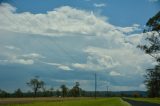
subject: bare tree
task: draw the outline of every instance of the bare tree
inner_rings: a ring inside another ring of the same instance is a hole
[[[44,83],[45,85],[44,81],[38,79],[37,75],[36,77],[32,79],[28,82],[27,83],[28,86],[31,87],[32,91],[33,89],[34,95],[35,96],[37,96],[37,93],[39,89],[44,88]]]

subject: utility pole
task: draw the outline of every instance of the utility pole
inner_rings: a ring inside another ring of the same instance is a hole
[[[107,84],[107,98],[109,95],[109,86]]]
[[[97,96],[97,74],[95,72],[95,100]]]

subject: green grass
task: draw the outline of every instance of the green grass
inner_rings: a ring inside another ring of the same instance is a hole
[[[84,99],[76,100],[78,99],[74,100],[70,100],[58,101],[50,102],[52,101],[48,102],[36,102],[29,104],[11,104],[6,106],[130,106],[130,103],[129,105],[126,101],[125,103],[121,98],[106,98],[108,99],[102,98],[97,98],[99,99],[94,100],[96,99]]]
[[[142,101],[147,102],[160,104],[160,98],[126,98],[129,99],[137,101]]]

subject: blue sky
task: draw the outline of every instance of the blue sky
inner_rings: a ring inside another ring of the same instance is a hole
[[[30,89],[26,85],[27,81],[37,75],[46,82],[47,86],[58,89],[61,84],[66,84],[70,89],[76,81],[79,81],[82,88],[86,90],[94,90],[94,73],[97,73],[98,77],[98,90],[105,90],[108,84],[113,91],[138,90],[144,90],[146,89],[143,83],[144,79],[145,69],[152,67],[156,64],[152,58],[135,47],[139,44],[144,43],[144,34],[141,33],[148,19],[159,11],[159,0],[84,0],[42,0],[37,2],[37,0],[1,0],[0,11],[0,52],[0,88],[12,91],[18,88],[21,88],[26,91]]]

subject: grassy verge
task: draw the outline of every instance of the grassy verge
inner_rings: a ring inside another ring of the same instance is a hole
[[[51,101],[46,102],[40,101],[42,102],[38,101],[40,102],[35,102],[28,104],[10,104],[5,106],[131,106],[126,102],[124,101],[120,98],[98,98],[96,99],[82,99],[76,100],[78,99],[74,100],[70,100],[58,101],[53,101],[55,102]]]
[[[125,98],[128,99],[137,101],[141,101],[153,103],[160,104],[160,98]]]

